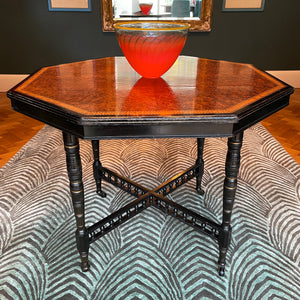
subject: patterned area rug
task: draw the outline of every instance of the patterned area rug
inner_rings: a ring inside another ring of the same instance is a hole
[[[234,300],[273,299],[300,299],[300,167],[262,125],[258,124],[245,132],[239,181],[232,220],[233,236],[228,255],[225,277],[218,277],[217,272],[218,249],[215,241],[153,208],[148,209],[91,245],[90,254],[91,270],[85,273],[81,273],[79,256],[75,244],[75,224],[69,191],[61,132],[46,126],[13,157],[0,171],[0,299],[168,299],[230,299]],[[103,165],[134,180],[149,188],[153,187],[192,165],[196,158],[196,139],[154,139],[150,140],[112,140],[100,142],[101,157]],[[204,148],[205,169],[203,180],[205,195],[201,197],[194,191],[195,181],[191,181],[171,194],[173,200],[210,218],[216,222],[221,222],[222,188],[227,139],[222,138],[206,139]],[[86,201],[86,218],[89,226],[132,200],[131,196],[106,183],[103,188],[107,193],[107,199],[96,196],[92,170],[92,153],[89,141],[80,141]]]

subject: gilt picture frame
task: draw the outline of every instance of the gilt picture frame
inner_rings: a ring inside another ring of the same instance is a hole
[[[201,14],[200,18],[176,18],[175,20],[159,19],[163,21],[182,23],[186,23],[190,24],[189,32],[209,32],[211,31],[213,0],[201,0]],[[100,0],[101,2],[102,28],[103,32],[109,32],[114,31],[114,25],[120,22],[133,22],[130,18],[126,19],[118,18],[114,18],[114,13],[113,0]]]
[[[265,0],[223,0],[223,6],[222,10],[225,11],[263,11],[264,9]]]
[[[87,12],[91,11],[91,0],[48,0],[48,5],[49,11],[87,11]]]

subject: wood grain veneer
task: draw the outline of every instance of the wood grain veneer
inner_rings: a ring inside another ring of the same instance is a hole
[[[126,116],[187,115],[232,113],[258,100],[284,88],[284,84],[267,74],[257,69],[251,65],[189,57],[180,57],[175,65],[163,78],[151,79],[140,78],[131,68],[125,58],[120,57],[85,61],[43,68],[14,90],[15,92],[53,104],[76,113],[88,116]]]

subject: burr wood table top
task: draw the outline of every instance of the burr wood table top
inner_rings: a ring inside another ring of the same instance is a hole
[[[8,92],[8,96],[11,100],[13,109],[65,131],[86,139],[103,138],[162,137],[213,136],[231,136],[249,127],[287,105],[293,88],[268,74],[251,65],[224,61],[220,61],[186,56],[180,56],[171,69],[163,77],[156,79],[146,79],[139,76],[130,66],[124,57],[110,57],[53,66],[43,68],[33,74]]]

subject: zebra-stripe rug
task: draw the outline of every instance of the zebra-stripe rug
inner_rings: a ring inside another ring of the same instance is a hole
[[[75,224],[69,192],[62,137],[60,132],[47,125],[13,157],[0,171],[0,299],[162,299],[230,299],[234,300],[277,299],[300,299],[300,167],[262,125],[258,124],[245,132],[239,181],[232,220],[233,232],[227,262],[225,277],[218,277],[217,269],[218,248],[214,241],[189,227],[153,208],[148,209],[91,245],[90,254],[91,270],[85,273],[80,271],[80,262],[75,243]],[[156,186],[176,173],[190,167],[196,159],[196,139],[153,139],[149,140],[105,140],[100,142],[101,158],[103,165],[140,183],[149,188]],[[216,222],[221,222],[222,188],[226,150],[226,138],[206,139],[204,152],[205,166],[203,181],[205,195],[201,197],[194,191],[195,181],[191,181],[171,194],[173,200],[210,218]],[[132,200],[130,196],[104,182],[107,198],[96,196],[92,170],[92,153],[89,141],[80,141],[86,202],[86,219],[89,226]]]

